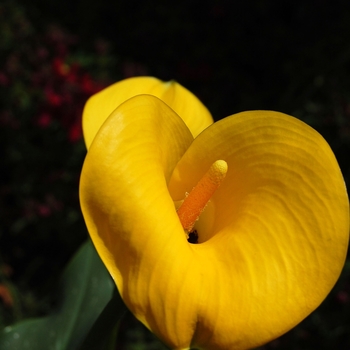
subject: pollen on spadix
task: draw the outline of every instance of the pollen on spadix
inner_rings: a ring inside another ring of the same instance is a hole
[[[227,163],[223,160],[218,160],[213,163],[209,169],[199,181],[197,184],[187,196],[177,211],[178,216],[183,227],[186,233],[188,233],[192,231],[195,224],[210,199],[221,184],[225,177],[228,169]]]

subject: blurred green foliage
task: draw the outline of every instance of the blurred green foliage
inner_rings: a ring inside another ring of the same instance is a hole
[[[89,96],[111,82],[134,75],[153,75],[163,79],[175,79],[199,96],[217,119],[247,109],[274,109],[293,115],[305,121],[319,131],[332,146],[349,188],[350,181],[350,3],[341,0],[329,1],[265,1],[235,2],[228,0],[209,1],[178,1],[170,5],[162,0],[130,1],[54,0],[4,1],[0,2],[0,272],[0,326],[33,316],[45,315],[51,310],[53,301],[51,296],[64,265],[87,235],[79,208],[78,191],[79,175],[85,152],[81,134],[80,121],[83,105]],[[338,283],[322,306],[292,331],[261,349],[350,349],[350,264],[348,260]],[[129,314],[120,326],[122,331],[118,341],[118,349],[162,349],[161,345]]]
[[[50,314],[44,317],[25,320],[15,325],[9,326],[0,331],[0,348],[3,350],[23,350],[27,349],[36,350],[75,350],[80,346],[93,325],[110,300],[112,296],[114,288],[114,284],[107,270],[100,259],[89,239],[78,251],[65,270],[58,286],[56,307]],[[120,296],[118,294],[119,302],[122,303]],[[109,335],[104,334],[108,340]],[[102,350],[101,345],[97,350]]]

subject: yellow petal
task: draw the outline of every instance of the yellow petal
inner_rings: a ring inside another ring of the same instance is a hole
[[[91,143],[100,127],[111,113],[122,103],[132,97],[141,94],[149,94],[158,97],[171,107],[184,121],[195,137],[204,129],[214,122],[210,113],[204,105],[189,91],[175,81],[164,82],[153,77],[134,77],[116,83],[94,95],[88,100],[85,106],[83,114],[83,129],[84,137],[87,148],[89,148]]]
[[[185,347],[190,343],[195,327],[196,313],[194,304],[179,284],[179,280],[183,281],[187,287],[192,286],[196,294],[196,282],[191,271],[190,246],[186,240],[183,230],[167,188],[167,184],[173,169],[193,140],[192,134],[178,115],[158,98],[148,95],[142,95],[128,100],[116,109],[102,126],[88,152],[81,175],[80,192],[81,206],[88,229],[95,246],[104,263],[113,277],[126,304],[135,315],[154,332],[174,348],[179,345]],[[178,308],[185,311],[185,315],[176,313]]]
[[[197,302],[198,322],[193,344],[206,349],[246,349],[258,346],[282,334],[297,324],[319,305],[332,288],[340,273],[345,260],[349,236],[349,206],[344,181],[335,157],[325,140],[314,130],[298,120],[277,112],[255,111],[242,113],[226,118],[207,129],[195,139],[176,167],[169,185],[170,192],[175,201],[193,188],[204,171],[217,159],[226,160],[229,170],[224,181],[213,197],[209,215],[214,218],[209,226],[198,224],[199,244],[192,246],[197,255],[196,262],[201,268],[201,296],[193,296],[192,302]],[[201,220],[208,222],[205,211]]]

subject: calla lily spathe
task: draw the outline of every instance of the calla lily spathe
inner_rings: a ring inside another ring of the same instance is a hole
[[[173,349],[247,349],[261,345],[291,329],[320,304],[336,282],[345,261],[349,235],[349,205],[343,178],[336,160],[326,141],[314,130],[299,120],[281,113],[268,111],[251,111],[233,115],[213,124],[209,112],[190,92],[174,82],[164,83],[154,78],[141,77],[124,80],[92,97],[87,104],[83,118],[84,134],[88,150],[81,176],[80,195],[83,214],[94,245],[113,278],[125,303],[138,319]],[[227,161],[228,173],[196,224],[199,244],[190,244],[186,239],[174,203],[183,200],[216,160]]]

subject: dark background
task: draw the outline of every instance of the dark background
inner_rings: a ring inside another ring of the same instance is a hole
[[[5,325],[28,317],[46,314],[51,308],[50,294],[63,267],[87,235],[79,209],[78,190],[79,175],[85,152],[80,129],[80,116],[85,101],[92,94],[112,82],[135,75],[152,75],[164,80],[175,79],[196,94],[210,110],[216,120],[243,110],[258,109],[278,110],[302,119],[321,133],[330,144],[337,158],[348,186],[350,171],[350,2],[338,0],[300,1],[173,1],[123,1],[18,0],[0,2],[0,102],[0,265],[0,324]],[[264,349],[350,349],[350,268],[348,260],[340,280],[324,304],[296,328],[281,338],[267,345]],[[135,345],[135,335],[144,331],[130,318],[126,325],[135,330],[118,344],[120,349],[156,349],[149,346],[147,335]]]

